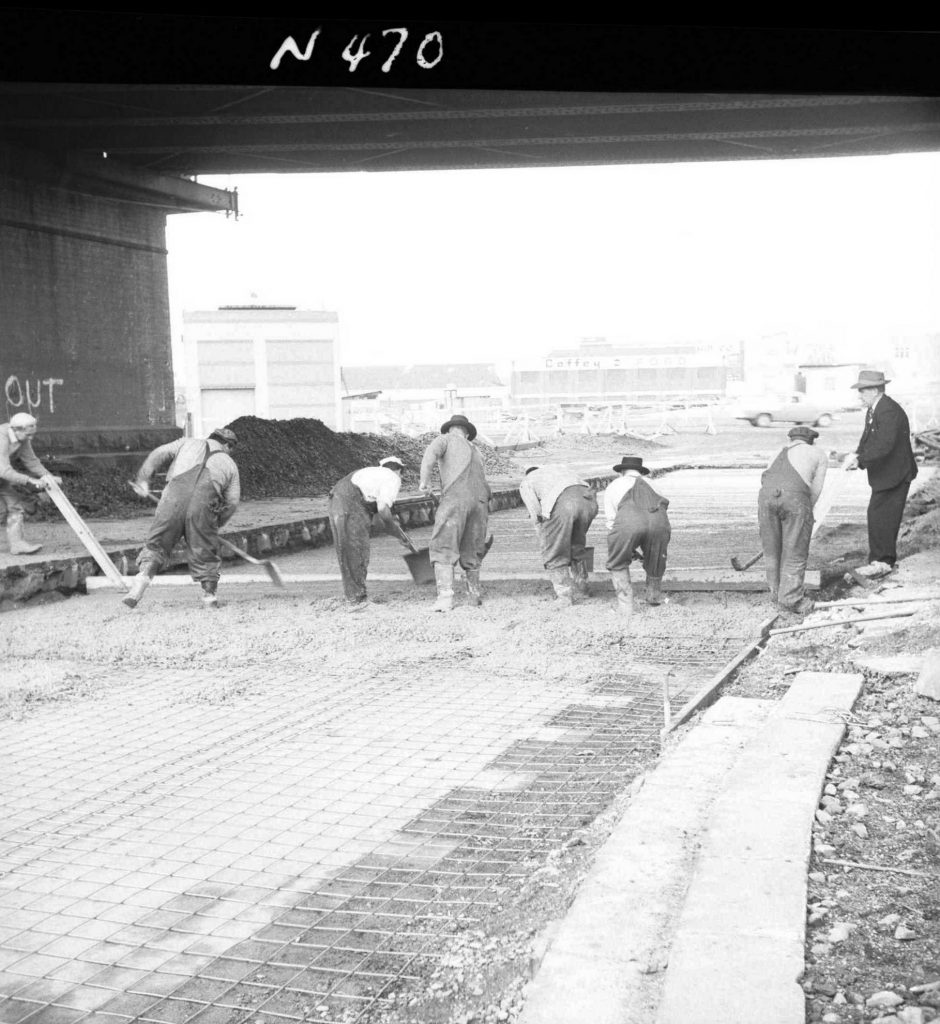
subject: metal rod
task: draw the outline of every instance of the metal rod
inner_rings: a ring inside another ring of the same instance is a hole
[[[911,616],[915,614],[914,610],[900,611],[880,615],[868,616],[860,616],[843,619],[776,629],[771,629],[768,634],[770,636],[829,627],[886,619]]]
[[[846,600],[834,602],[819,602],[814,605],[816,609],[890,604],[909,603],[920,601],[940,600],[940,594],[929,594],[918,597],[910,596],[892,598],[864,598],[857,600]]]

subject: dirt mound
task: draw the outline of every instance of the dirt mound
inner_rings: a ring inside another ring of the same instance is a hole
[[[588,451],[642,454],[664,448],[668,446],[651,439],[642,438],[633,434],[592,435],[575,433],[564,433],[543,441],[541,446],[550,451],[558,449]]]
[[[304,418],[285,420],[269,420],[245,416],[228,425],[238,435],[239,443],[235,456],[240,472],[243,499],[324,495],[343,475],[393,455],[401,458],[405,464],[403,489],[416,489],[419,480],[421,458],[428,444],[438,435],[430,433],[413,438],[403,434],[384,435],[334,432],[319,420]],[[478,442],[488,473],[492,475],[518,475],[515,464],[489,446]]]
[[[905,512],[905,518],[899,534],[899,545],[902,558],[923,550],[940,547],[940,474],[932,478],[909,499]]]

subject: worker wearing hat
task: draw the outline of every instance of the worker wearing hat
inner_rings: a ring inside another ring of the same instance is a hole
[[[669,501],[660,495],[642,478],[650,473],[638,456],[626,456],[612,469],[620,475],[606,489],[603,496],[603,508],[608,531],[608,554],[607,567],[611,574],[620,616],[626,626],[633,615],[632,586],[629,567],[634,558],[641,558],[646,575],[646,601],[653,605],[662,604],[661,583],[665,571],[671,530],[667,512]]]
[[[487,537],[488,505],[491,491],[486,480],[483,458],[478,448],[472,443],[477,433],[475,426],[464,415],[456,414],[442,425],[440,435],[428,445],[422,460],[419,486],[423,493],[431,493],[431,477],[436,467],[439,471],[442,492],[430,541],[430,558],[434,566],[438,597],[434,611],[450,611],[453,607],[455,566],[458,561],[466,574],[470,603],[477,606],[481,603],[480,566],[489,546]]]
[[[596,497],[585,481],[566,466],[532,466],[527,468],[519,489],[522,500],[528,511],[539,541],[543,566],[548,571],[559,605],[571,605],[574,591],[583,594],[587,593],[588,576],[585,559],[587,533],[598,511]]]
[[[10,554],[32,554],[41,549],[41,545],[28,543],[23,536],[23,526],[26,510],[23,492],[41,492],[48,488],[50,481],[61,484],[61,479],[49,473],[34,453],[31,441],[37,430],[37,419],[30,414],[20,412],[13,415],[8,423],[0,424],[0,522],[5,517]],[[14,460],[21,468],[16,468],[13,464]]]
[[[889,382],[880,371],[862,370],[856,383],[850,386],[858,391],[861,404],[866,407],[865,425],[854,457],[848,464],[847,469],[863,468],[867,470],[869,484],[872,491],[867,513],[869,552],[869,567],[887,571],[897,563],[897,539],[910,486],[918,471],[911,444],[909,420],[903,408],[884,392]]]
[[[771,460],[761,478],[761,486],[758,498],[758,522],[765,563],[766,577],[772,601],[784,612],[803,615],[812,610],[813,601],[804,595],[804,581],[814,520],[813,508],[822,493],[828,462],[826,453],[814,447],[818,432],[808,426],[798,425],[788,431],[789,443]]]
[[[366,581],[370,556],[370,533],[373,515],[379,515],[387,532],[398,537],[406,547],[412,546],[392,513],[392,507],[399,494],[404,463],[396,456],[381,459],[378,465],[362,468],[344,476],[330,491],[328,513],[332,530],[333,542],[340,568],[348,610],[357,611],[367,607]]]
[[[147,539],[137,558],[139,573],[123,603],[132,608],[136,607],[150,582],[169,561],[174,547],[182,537],[187,545],[189,570],[193,580],[201,584],[203,604],[210,609],[218,607],[217,592],[221,563],[217,550],[218,530],[234,515],[240,500],[240,481],[238,468],[231,456],[237,442],[236,434],[226,427],[212,432],[207,439],[181,438],[153,450],[138,471],[134,489],[141,496],[150,495],[150,479],[166,467],[166,484],[161,495]]]

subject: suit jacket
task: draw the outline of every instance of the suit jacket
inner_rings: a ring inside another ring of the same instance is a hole
[[[875,406],[871,420],[867,422],[857,449],[859,467],[867,470],[869,484],[874,491],[887,490],[914,479],[917,474],[917,466],[911,445],[909,420],[902,407],[884,393]]]

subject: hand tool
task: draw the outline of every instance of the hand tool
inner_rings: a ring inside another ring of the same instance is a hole
[[[221,544],[246,561],[264,568],[272,583],[280,589],[286,589],[286,584],[278,568],[272,561],[265,559],[257,559],[251,556],[223,537],[219,536],[218,539]],[[147,498],[156,504],[159,503],[159,499],[153,492],[143,490],[136,482],[127,481],[138,496]]]
[[[840,468],[840,473],[829,488],[825,489],[814,509],[814,524],[811,534],[811,539],[813,538],[831,509],[837,492],[840,488],[845,473],[855,453],[851,453],[843,459]],[[731,565],[737,571],[744,571],[752,566],[764,556],[762,551],[743,564],[736,555],[731,558]]]

